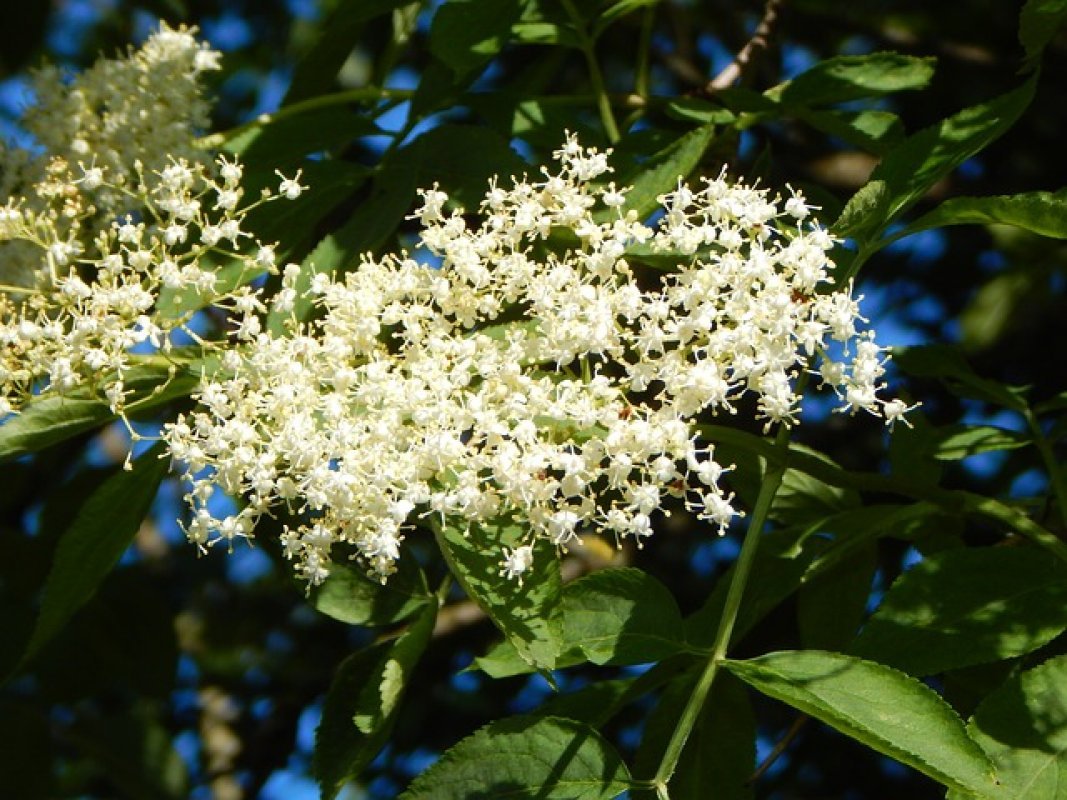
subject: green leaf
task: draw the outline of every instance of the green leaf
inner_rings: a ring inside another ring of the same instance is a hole
[[[436,181],[449,194],[451,201],[473,212],[483,200],[491,178],[497,176],[504,185],[511,176],[521,176],[531,168],[509,145],[507,139],[489,128],[475,125],[443,124],[425,133],[408,147],[414,152],[404,154],[404,158],[414,158],[419,165],[418,186],[428,187]]]
[[[564,632],[564,650],[577,645],[592,663],[617,665],[653,662],[684,651],[684,624],[676,602],[668,589],[660,582],[642,570],[632,568],[600,569],[565,587],[563,606]]]
[[[993,380],[983,378],[975,373],[957,347],[946,345],[928,345],[916,347],[894,349],[893,358],[895,364],[906,373],[918,377],[938,378],[951,392],[960,396],[974,398],[1019,411],[1025,410],[1026,404],[1023,398],[1024,391]]]
[[[528,662],[510,642],[507,638],[492,645],[484,656],[475,657],[473,664],[492,678],[498,679],[536,672],[538,668]],[[563,669],[587,662],[585,654],[577,647],[562,647],[556,657],[554,669]]]
[[[717,678],[708,696],[702,712],[687,741],[669,785],[672,800],[705,800],[708,787],[715,787],[715,796],[721,800],[747,800],[755,795],[751,781],[756,759],[756,720],[746,691],[741,683],[727,673]]]
[[[1027,0],[1020,14],[1019,39],[1025,50],[1027,61],[1034,62],[1040,57],[1044,49],[1059,32],[1067,19],[1067,0]]]
[[[794,111],[797,117],[808,124],[849,144],[876,155],[883,155],[889,151],[903,139],[904,129],[899,117],[890,112],[877,110],[843,111],[835,110],[815,110],[800,108]]]
[[[512,25],[518,21],[522,9],[519,0],[454,0],[440,6],[434,16],[430,27],[429,46],[431,53],[452,69],[458,78],[465,77],[484,65],[503,48],[510,36]]]
[[[1011,678],[982,702],[968,726],[970,734],[990,757],[997,770],[998,783],[994,790],[987,791],[985,796],[1007,800],[1050,800],[1063,798],[1067,779],[1067,656],[1059,656]]]
[[[310,601],[314,608],[324,614],[347,624],[378,626],[391,624],[408,618],[433,598],[429,591],[422,571],[413,558],[405,556],[398,563],[398,570],[384,584],[370,577],[356,564],[334,565],[324,583],[312,590]]]
[[[448,750],[440,760],[419,776],[401,796],[400,800],[496,800],[500,798],[527,798],[541,800],[610,800],[630,787],[630,776],[620,756],[595,730],[579,722],[562,718],[517,717],[491,723]]]
[[[658,5],[661,0],[617,0],[601,12],[597,18],[592,38],[597,38],[609,25],[618,19],[646,7]]]
[[[518,525],[500,522],[494,525],[475,525],[467,535],[455,527],[435,525],[435,537],[452,573],[468,595],[485,611],[526,663],[537,669],[554,669],[560,652],[562,631],[562,583],[555,548],[545,540],[537,539],[533,544],[534,559],[532,568],[523,576],[523,584],[500,576],[500,565],[504,557],[504,548],[513,549],[524,544],[524,532]]]
[[[891,471],[894,475],[906,476],[909,480],[935,487],[940,481],[943,470],[943,465],[931,457],[930,442],[936,438],[935,429],[920,408],[909,413],[908,418],[910,425],[895,425],[890,435],[889,456]]]
[[[575,691],[558,693],[548,699],[536,712],[540,716],[554,716],[574,719],[599,729],[612,718],[625,706],[669,683],[694,662],[692,658],[683,656],[670,659],[659,663],[634,678],[600,681]]]
[[[790,468],[785,471],[780,488],[775,496],[771,511],[771,518],[790,524],[804,522],[855,507],[860,504],[859,497],[855,491],[832,486],[802,471]],[[833,461],[822,453],[797,445],[797,449],[801,449],[813,457],[832,465]]]
[[[676,188],[679,179],[688,176],[697,166],[714,137],[715,127],[709,124],[693,129],[670,144],[652,155],[645,161],[629,169],[619,169],[618,184],[633,186],[626,196],[624,211],[635,210],[640,218],[644,218],[659,207],[658,197]],[[600,216],[605,216],[604,212],[600,212]]]
[[[104,400],[85,397],[51,395],[33,399],[17,414],[0,423],[0,462],[37,451],[103,425],[117,418]],[[127,401],[127,410],[131,415],[159,407],[177,398],[187,396],[198,384],[198,375],[193,374],[199,362],[190,363],[171,380],[167,368],[159,365],[140,364],[129,370],[126,376],[126,386],[133,394]]]
[[[632,567],[598,570],[563,587],[562,613],[563,625],[562,643],[555,667],[562,668],[588,661],[598,665],[628,665],[660,661],[670,656],[690,651],[684,640],[684,623],[675,600],[668,589],[651,575]],[[527,673],[533,669],[506,641],[491,649],[487,655],[476,659],[478,667],[493,677],[498,678]]]
[[[73,613],[88,601],[125,551],[146,515],[169,465],[169,460],[164,458],[165,446],[161,441],[134,461],[131,471],[120,470],[100,486],[81,507],[73,522],[61,538],[44,589],[43,599],[34,630],[20,663],[25,664],[62,628]]]
[[[859,239],[861,248],[883,245],[874,241],[879,232],[922,197],[932,186],[969,158],[985,148],[1010,128],[1030,103],[1035,89],[1035,79],[1030,79],[1021,86],[986,103],[965,109],[938,124],[910,136],[886,155],[872,174],[870,181],[847,204],[834,228],[834,234]]]
[[[995,426],[979,425],[973,426],[960,424],[937,429],[934,440],[930,442],[933,458],[947,461],[958,460],[974,455],[987,452],[1017,449],[1028,445],[1031,439],[1025,434]]]
[[[409,628],[394,641],[380,643],[349,656],[338,668],[323,706],[322,719],[316,732],[313,772],[320,785],[323,797],[332,800],[348,781],[358,776],[385,744],[395,723],[407,681],[430,640],[436,618],[437,607],[435,603],[425,607]]]
[[[825,549],[828,542],[814,536],[806,525],[774,530],[763,536],[752,569],[751,575],[731,637],[731,644],[736,644],[771,611],[798,589],[808,568]],[[732,565],[719,579],[704,605],[686,619],[686,639],[693,647],[711,647],[718,628],[728,589],[734,570]]]
[[[352,51],[366,22],[406,4],[411,0],[341,0],[321,26],[322,34],[304,56],[297,62],[291,83],[283,101],[283,107],[318,95],[331,89],[335,78]]]
[[[737,115],[731,110],[726,108],[721,104],[700,98],[681,97],[668,100],[664,107],[666,114],[675,119],[688,122],[702,124],[731,125],[737,121]]]
[[[1021,327],[1051,311],[1056,295],[1049,291],[1048,276],[1038,269],[1030,269],[1014,264],[1006,271],[995,275],[977,289],[966,306],[958,315],[960,346],[971,352],[980,351],[989,347]]]
[[[946,536],[955,544],[957,533],[952,525],[959,519],[930,504],[920,502],[907,505],[871,504],[840,513],[813,524],[807,528],[804,535],[824,538],[828,535],[833,536],[805,573],[803,583],[808,583],[826,571],[832,570],[841,563],[852,559],[855,554],[865,550],[879,538],[888,538],[920,544],[935,537]]]
[[[607,722],[627,697],[638,678],[624,678],[611,680],[601,680],[574,691],[552,695],[535,713],[540,716],[563,717],[585,723],[595,728],[599,728]]]
[[[806,648],[836,650],[841,649],[853,639],[864,618],[877,563],[877,547],[874,541],[866,540],[861,547],[853,548],[847,555],[811,577],[803,583],[798,594],[798,620],[801,640]]]
[[[994,787],[993,765],[974,741],[969,738],[960,718],[935,692],[917,680],[888,667],[841,654],[819,651],[782,651],[746,661],[729,660],[723,663],[732,673],[762,693],[779,700],[827,724],[854,739],[913,768],[949,787],[984,794]]]
[[[836,235],[847,237],[865,234],[871,235],[879,229],[881,217],[886,214],[889,201],[889,186],[885,180],[872,178],[857,191],[848,201],[832,228]]]
[[[963,197],[949,199],[893,236],[895,240],[919,231],[953,225],[978,224],[1000,224],[1012,226],[1051,238],[1067,240],[1067,189],[1055,193],[1041,192],[985,197]]]
[[[275,169],[285,170],[301,165],[308,154],[333,150],[345,146],[357,138],[383,133],[366,114],[358,114],[338,105],[271,115],[264,115],[225,143],[222,151],[238,156],[247,169],[265,169],[272,176]]]
[[[887,664],[915,675],[929,675],[961,667],[1023,655],[1042,646],[1067,629],[1067,569],[1039,548],[1021,547],[958,548],[930,555],[901,576],[894,583],[850,650],[854,655]]]
[[[582,40],[572,28],[566,25],[540,21],[522,21],[514,24],[511,29],[512,38],[519,44],[561,46],[577,49],[582,48]]]
[[[16,416],[9,418],[0,425],[0,461],[36,451],[102,425],[115,417],[106,404],[100,400],[68,397],[53,396],[33,400]]]
[[[822,61],[782,86],[768,90],[767,95],[782,102],[786,106],[817,106],[848,102],[870,97],[878,97],[899,91],[921,89],[928,85],[934,73],[936,59],[914,57],[891,52],[881,52],[866,55],[839,56]]]
[[[601,134],[586,121],[575,119],[572,109],[561,104],[524,96],[518,93],[493,91],[489,92],[474,92],[467,95],[467,103],[495,129],[509,139],[519,137],[531,145],[549,151],[557,148],[564,139],[566,130],[575,132],[583,143],[595,142]]]

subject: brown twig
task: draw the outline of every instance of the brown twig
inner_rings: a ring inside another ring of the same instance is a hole
[[[785,751],[796,737],[802,728],[811,718],[805,714],[801,714],[794,721],[784,736],[777,742],[772,750],[745,783],[752,784],[761,778]]]
[[[767,0],[762,17],[753,35],[737,54],[732,62],[704,86],[705,94],[711,94],[729,87],[742,77],[745,71],[763,51],[767,49],[784,0]]]

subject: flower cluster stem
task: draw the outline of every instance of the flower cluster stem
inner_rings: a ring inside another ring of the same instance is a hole
[[[597,60],[595,50],[595,43],[588,33],[586,26],[572,0],[560,0],[573,24],[574,28],[581,41],[581,49],[586,60],[591,84],[596,97],[598,109],[607,138],[611,144],[615,144],[620,138],[620,132],[612,108],[611,100],[608,94],[601,69]]]
[[[783,424],[779,430],[773,445],[779,457],[766,459],[766,470],[757,499],[732,576],[711,655],[684,709],[665,751],[653,781],[659,800],[669,800],[668,784],[676,768],[686,742],[698,718],[719,669],[727,654],[746,585],[752,569],[762,532],[775,496],[786,471],[790,429]]]

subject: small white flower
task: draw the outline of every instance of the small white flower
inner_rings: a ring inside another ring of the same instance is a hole
[[[289,200],[296,200],[308,187],[301,185],[299,182],[302,170],[298,170],[295,176],[291,179],[287,178],[279,171],[274,172],[281,179],[279,187],[279,193]]]
[[[523,576],[533,565],[533,550],[531,545],[523,545],[513,550],[504,547],[505,557],[501,565],[500,575],[510,580],[518,580],[520,587],[523,581]]]

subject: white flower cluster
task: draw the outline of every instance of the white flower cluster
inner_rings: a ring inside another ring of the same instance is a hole
[[[189,537],[201,547],[252,535],[260,519],[284,506],[297,521],[282,533],[285,552],[310,584],[323,581],[334,558],[355,555],[383,580],[394,570],[404,530],[422,516],[464,527],[507,516],[526,520],[529,540],[513,550],[501,550],[501,574],[518,580],[532,565],[532,541],[540,536],[565,549],[583,529],[640,541],[652,532],[652,517],[670,495],[723,530],[736,513],[719,481],[724,469],[693,432],[699,414],[732,411],[740,395],[752,393],[767,423],[793,424],[800,400],[793,389],[801,372],[815,369],[847,405],[893,419],[903,412],[903,403],[878,399],[884,357],[869,334],[857,334],[858,307],[847,291],[826,292],[830,235],[813,223],[801,196],[781,202],[761,191],[718,178],[662,196],[665,213],[653,230],[624,208],[625,190],[594,183],[609,170],[605,153],[583,148],[570,136],[542,181],[517,181],[510,189],[491,184],[476,228],[461,211],[446,212],[447,196],[435,188],[422,193],[420,246],[435,255],[440,265],[430,267],[405,255],[371,258],[338,279],[316,274],[309,288],[319,311],[312,323],[291,322],[285,336],[261,331],[229,355],[224,372],[202,383],[196,409],[167,427],[165,437],[191,484]],[[654,283],[634,275],[626,253],[637,247],[676,257],[677,268]],[[299,268],[290,264],[272,304],[285,313],[297,298]],[[217,489],[244,500],[239,512],[217,519],[207,505]],[[823,348],[833,339],[854,355],[846,364],[830,360]]]
[[[164,27],[127,59],[103,60],[67,86],[49,71],[38,82],[40,105],[26,117],[45,152],[36,157],[8,150],[2,174],[20,176],[4,188],[15,193],[0,198],[0,418],[19,409],[33,393],[66,393],[79,388],[106,398],[117,413],[123,410],[126,393],[124,378],[132,363],[131,348],[146,341],[165,352],[171,347],[170,331],[185,327],[189,315],[158,313],[160,294],[195,293],[201,306],[213,303],[237,311],[239,331],[258,330],[260,305],[256,292],[246,287],[230,290],[217,286],[217,264],[237,261],[250,276],[274,269],[274,250],[255,242],[242,227],[245,216],[255,206],[279,194],[242,204],[241,166],[221,159],[214,161],[193,146],[193,132],[206,121],[206,105],[196,79],[202,70],[215,67],[217,54],[197,44],[191,33]],[[283,180],[282,195],[295,194],[302,188],[295,180]]]
[[[204,95],[201,78],[207,72],[220,69],[221,54],[196,40],[193,29],[182,28],[175,30],[162,23],[161,27],[140,46],[122,58],[102,58],[76,76],[66,76],[60,68],[50,65],[36,71],[32,87],[37,101],[27,111],[22,123],[49,155],[60,157],[72,164],[85,163],[88,173],[94,168],[105,169],[113,184],[136,178],[135,162],[139,161],[147,175],[159,172],[175,161],[208,161],[208,155],[194,144],[197,136],[209,126],[211,105]],[[121,203],[118,190],[110,199]]]
[[[85,71],[72,75],[51,64],[34,72],[32,83],[33,104],[26,109],[21,124],[38,145],[33,152],[0,144],[0,201],[21,196],[24,207],[39,213],[49,205],[49,197],[40,197],[35,189],[53,173],[52,160],[58,158],[82,175],[83,188],[90,191],[99,226],[124,211],[138,208],[137,199],[128,190],[141,173],[152,177],[176,160],[211,165],[210,153],[196,146],[196,136],[208,127],[211,106],[203,94],[202,78],[205,72],[219,69],[220,54],[194,38],[195,29],[171,29],[165,23],[139,48],[118,59],[101,58]],[[18,242],[4,245],[0,251],[0,283],[32,286],[40,271],[39,257],[33,247]],[[106,173],[108,186],[101,183]]]

